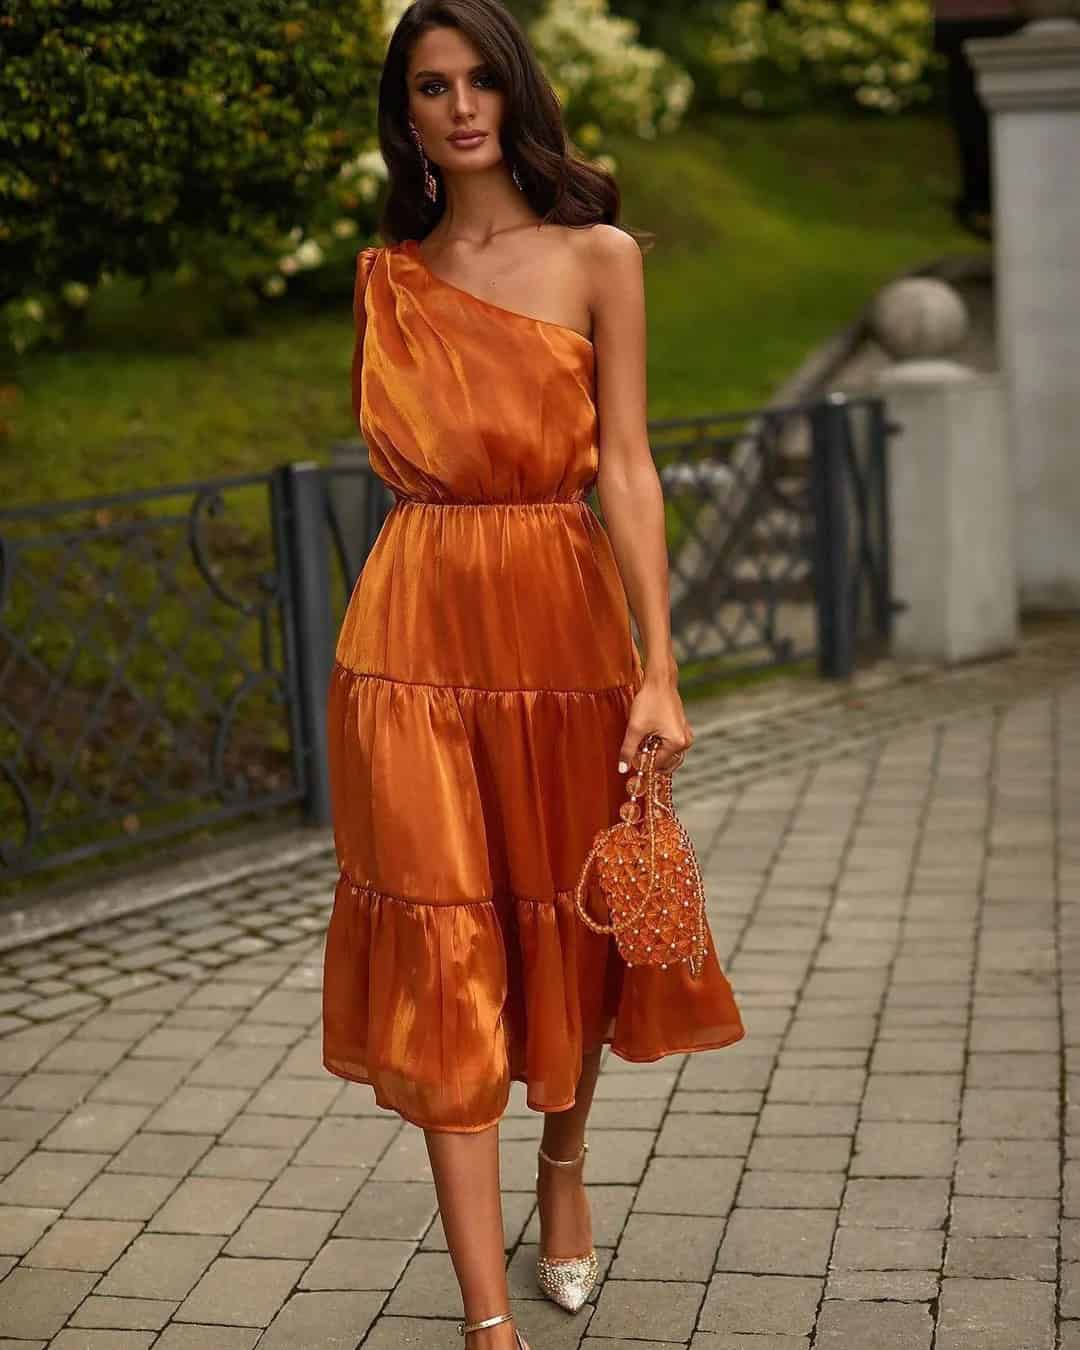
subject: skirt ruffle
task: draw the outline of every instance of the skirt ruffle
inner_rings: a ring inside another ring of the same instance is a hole
[[[743,1037],[744,1027],[710,941],[704,972],[694,979],[685,966],[660,969],[624,966],[611,938],[591,932],[577,917],[571,890],[540,901],[507,895],[461,904],[415,902],[360,886],[343,873],[337,884],[327,938],[324,971],[323,1063],[331,1073],[373,1086],[377,1104],[422,1127],[453,1131],[479,1131],[497,1122],[506,1110],[511,1079],[525,1083],[527,1105],[540,1112],[572,1107],[583,1054],[605,1044],[627,1061],[652,1061],[669,1054],[726,1046]]]
[[[616,764],[631,702],[641,681],[640,668],[626,682],[595,689],[482,689],[404,681],[337,665],[330,679],[328,711],[331,786],[339,869],[324,952],[323,1061],[329,1072],[374,1086],[377,1103],[428,1129],[484,1130],[505,1112],[511,1079],[525,1083],[528,1105],[543,1112],[572,1106],[583,1054],[606,1043],[623,1059],[638,1061],[730,1044],[745,1034],[733,994],[710,942],[704,972],[694,979],[685,967],[627,968],[609,936],[594,933],[577,917],[572,896],[595,832],[614,822],[626,788]]]

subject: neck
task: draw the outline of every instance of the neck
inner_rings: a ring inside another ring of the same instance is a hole
[[[489,169],[466,173],[442,173],[446,200],[445,212],[434,231],[442,241],[460,241],[480,245],[486,244],[491,238],[504,232],[540,222],[521,192],[515,186],[504,163],[500,162]]]

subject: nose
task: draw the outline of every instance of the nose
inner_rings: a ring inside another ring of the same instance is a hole
[[[453,106],[453,113],[456,118],[464,120],[474,115],[476,110],[476,92],[469,81],[458,82],[454,87]]]

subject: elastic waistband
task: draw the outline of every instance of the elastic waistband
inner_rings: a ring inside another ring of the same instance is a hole
[[[457,509],[496,509],[511,510],[579,506],[586,500],[586,494],[580,493],[571,497],[552,499],[541,499],[517,501],[495,501],[487,500],[469,501],[426,499],[394,494],[394,506],[431,507]]]

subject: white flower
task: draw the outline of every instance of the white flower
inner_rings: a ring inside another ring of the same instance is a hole
[[[316,240],[308,238],[296,250],[294,256],[298,265],[304,268],[311,268],[319,266],[324,261],[324,253],[322,248]]]
[[[296,273],[301,266],[294,255],[288,255],[280,259],[278,265],[280,272],[286,276],[290,276]]]
[[[357,222],[353,219],[348,217],[342,217],[335,221],[332,227],[332,232],[336,238],[343,239],[354,236],[358,230]]]
[[[66,304],[73,308],[82,308],[88,303],[91,293],[90,288],[82,282],[71,281],[64,284],[61,290],[62,297]]]
[[[24,302],[23,311],[25,317],[33,322],[39,323],[43,321],[45,314],[44,307],[40,301],[33,298],[29,298]]]
[[[275,275],[271,275],[265,279],[262,285],[262,290],[265,295],[270,298],[276,298],[284,294],[287,288],[287,284],[283,277]]]

